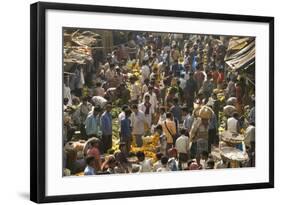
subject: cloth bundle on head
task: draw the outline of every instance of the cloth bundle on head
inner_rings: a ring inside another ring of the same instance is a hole
[[[233,115],[233,113],[237,111],[236,107],[232,105],[226,105],[223,109],[224,114],[228,116],[229,117]]]
[[[199,117],[201,117],[203,119],[210,119],[214,113],[212,109],[208,106],[202,106],[199,111]]]
[[[216,88],[213,90],[214,95],[215,94],[222,93],[223,91],[223,90]]]
[[[93,96],[95,97],[91,97],[93,98],[91,99],[95,107],[96,106],[100,106],[102,108],[107,104],[107,100],[104,98],[100,96]]]
[[[65,150],[73,149],[74,150],[78,152],[81,151],[83,151],[84,147],[86,142],[84,140],[80,140],[78,141],[70,141],[65,144],[64,149]]]
[[[235,106],[237,102],[237,98],[235,97],[231,97],[227,99],[226,103],[227,105],[231,105]]]

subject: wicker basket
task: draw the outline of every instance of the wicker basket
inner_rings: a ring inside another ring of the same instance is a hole
[[[232,146],[234,146],[243,142],[244,140],[244,135],[236,134],[232,133],[228,131],[225,131],[221,133],[221,140],[228,144]]]
[[[233,147],[224,147],[219,151],[221,151],[221,155],[222,159],[229,161],[232,161],[243,162],[247,160],[248,160],[248,155],[247,153]]]

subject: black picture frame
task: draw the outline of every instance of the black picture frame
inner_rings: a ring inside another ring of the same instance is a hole
[[[31,66],[30,75],[30,110],[30,149],[30,199],[35,202],[39,203],[84,200],[91,200],[115,198],[132,197],[163,195],[221,191],[253,189],[270,188],[274,188],[274,17],[238,15],[211,13],[194,12],[133,8],[117,7],[90,5],[75,4],[55,3],[39,2],[30,5],[30,62]],[[237,21],[258,22],[267,23],[269,26],[269,75],[269,131],[268,135],[269,139],[269,182],[232,185],[211,186],[184,188],[133,191],[121,192],[99,193],[82,194],[51,196],[46,196],[45,187],[45,182],[46,168],[45,164],[46,138],[45,118],[46,114],[46,98],[45,91],[46,87],[45,76],[46,72],[45,64],[46,12],[48,9],[59,10],[76,11],[97,12],[112,13],[129,14],[174,17],[201,19],[207,19]]]

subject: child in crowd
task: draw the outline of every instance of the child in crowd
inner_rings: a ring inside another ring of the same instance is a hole
[[[153,165],[153,172],[155,172],[162,166],[161,161],[161,159],[163,155],[161,152],[158,152],[156,155],[157,160]]]
[[[157,169],[157,172],[164,172],[171,171],[168,165],[168,160],[169,160],[167,156],[162,156],[161,159],[161,167]]]
[[[187,166],[188,164],[187,170],[199,170],[200,168],[196,161],[197,160],[190,160],[189,162],[188,160]]]
[[[200,155],[200,164],[202,169],[206,169],[207,167],[207,163],[209,155],[207,151],[202,151],[202,153]]]
[[[140,168],[139,172],[151,172],[152,168],[152,160],[150,159],[145,159],[145,155],[144,152],[140,151],[138,151],[136,155],[137,155],[138,161],[139,166],[140,164]]]
[[[101,159],[99,147],[99,141],[92,141],[90,145],[91,145],[89,149],[88,148],[86,156],[89,157],[91,156],[95,158],[97,164],[96,169],[96,171],[99,171],[101,168]]]
[[[165,133],[163,133],[163,130],[162,125],[158,125],[155,129],[155,130],[159,135],[160,136],[159,141],[159,146],[160,150],[159,150],[162,155],[165,156],[167,155],[167,139],[165,135]]]
[[[177,152],[176,148],[172,148],[168,150],[168,155],[169,159],[168,161],[168,165],[171,171],[178,171],[178,165]]]
[[[95,175],[96,173],[96,160],[94,156],[90,156],[86,158],[86,163],[87,165],[85,169],[84,170],[84,175]]]

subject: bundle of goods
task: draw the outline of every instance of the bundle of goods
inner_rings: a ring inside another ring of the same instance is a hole
[[[107,104],[107,100],[104,98],[100,96],[93,96],[91,100],[94,105],[94,106],[98,106],[97,105],[101,107],[102,108]]]
[[[78,152],[81,151],[83,151],[85,143],[86,143],[85,140],[80,140],[78,141],[70,141],[65,144],[64,149],[64,150],[68,150],[72,149]]]
[[[216,94],[223,93],[223,89],[217,89],[217,88],[213,90],[213,93]]]
[[[233,113],[237,111],[236,107],[232,105],[226,105],[225,107],[224,105],[223,111],[225,115],[229,117],[233,115]]]
[[[200,118],[205,119],[210,119],[214,113],[212,109],[210,107],[206,106],[202,106],[199,111],[199,113],[198,113]]]
[[[78,30],[72,34],[71,39],[72,41],[81,46],[92,46],[96,45],[97,41],[102,37],[100,35],[90,31],[85,31],[81,32]]]
[[[96,143],[94,142],[100,143],[100,139],[96,138],[97,137],[93,137],[89,139],[85,142],[84,146],[83,151],[84,156],[86,156],[87,151],[90,147],[92,142],[93,143]]]
[[[244,140],[244,135],[233,133],[230,132],[226,130],[227,131],[225,131],[221,133],[221,137],[222,141],[223,141],[228,144],[233,146],[237,144],[241,144]]]
[[[229,161],[243,162],[248,160],[248,155],[247,153],[236,148],[232,147],[225,146],[220,149],[221,153],[221,156],[224,160]]]
[[[211,151],[211,155],[215,161],[217,161],[221,160],[221,152],[219,148],[214,146],[213,146]]]
[[[229,105],[235,106],[237,103],[237,98],[235,97],[231,97],[227,99],[226,104]]]
[[[65,144],[64,149],[65,152],[74,151],[76,154],[77,152],[77,158],[79,159],[83,158],[83,153],[85,142],[86,144],[85,140],[80,140],[78,141],[70,141]]]
[[[101,38],[99,34],[94,33],[90,31],[83,31],[78,30],[74,31],[69,31],[71,32],[64,31],[64,71],[70,71],[74,64],[85,64],[92,61],[92,48],[97,45],[98,41],[101,41]]]
[[[91,48],[86,46],[80,47],[82,46],[73,46],[69,47],[65,47],[64,50],[64,63],[73,63],[84,64],[86,59],[86,61],[90,61],[92,60],[91,53]]]

